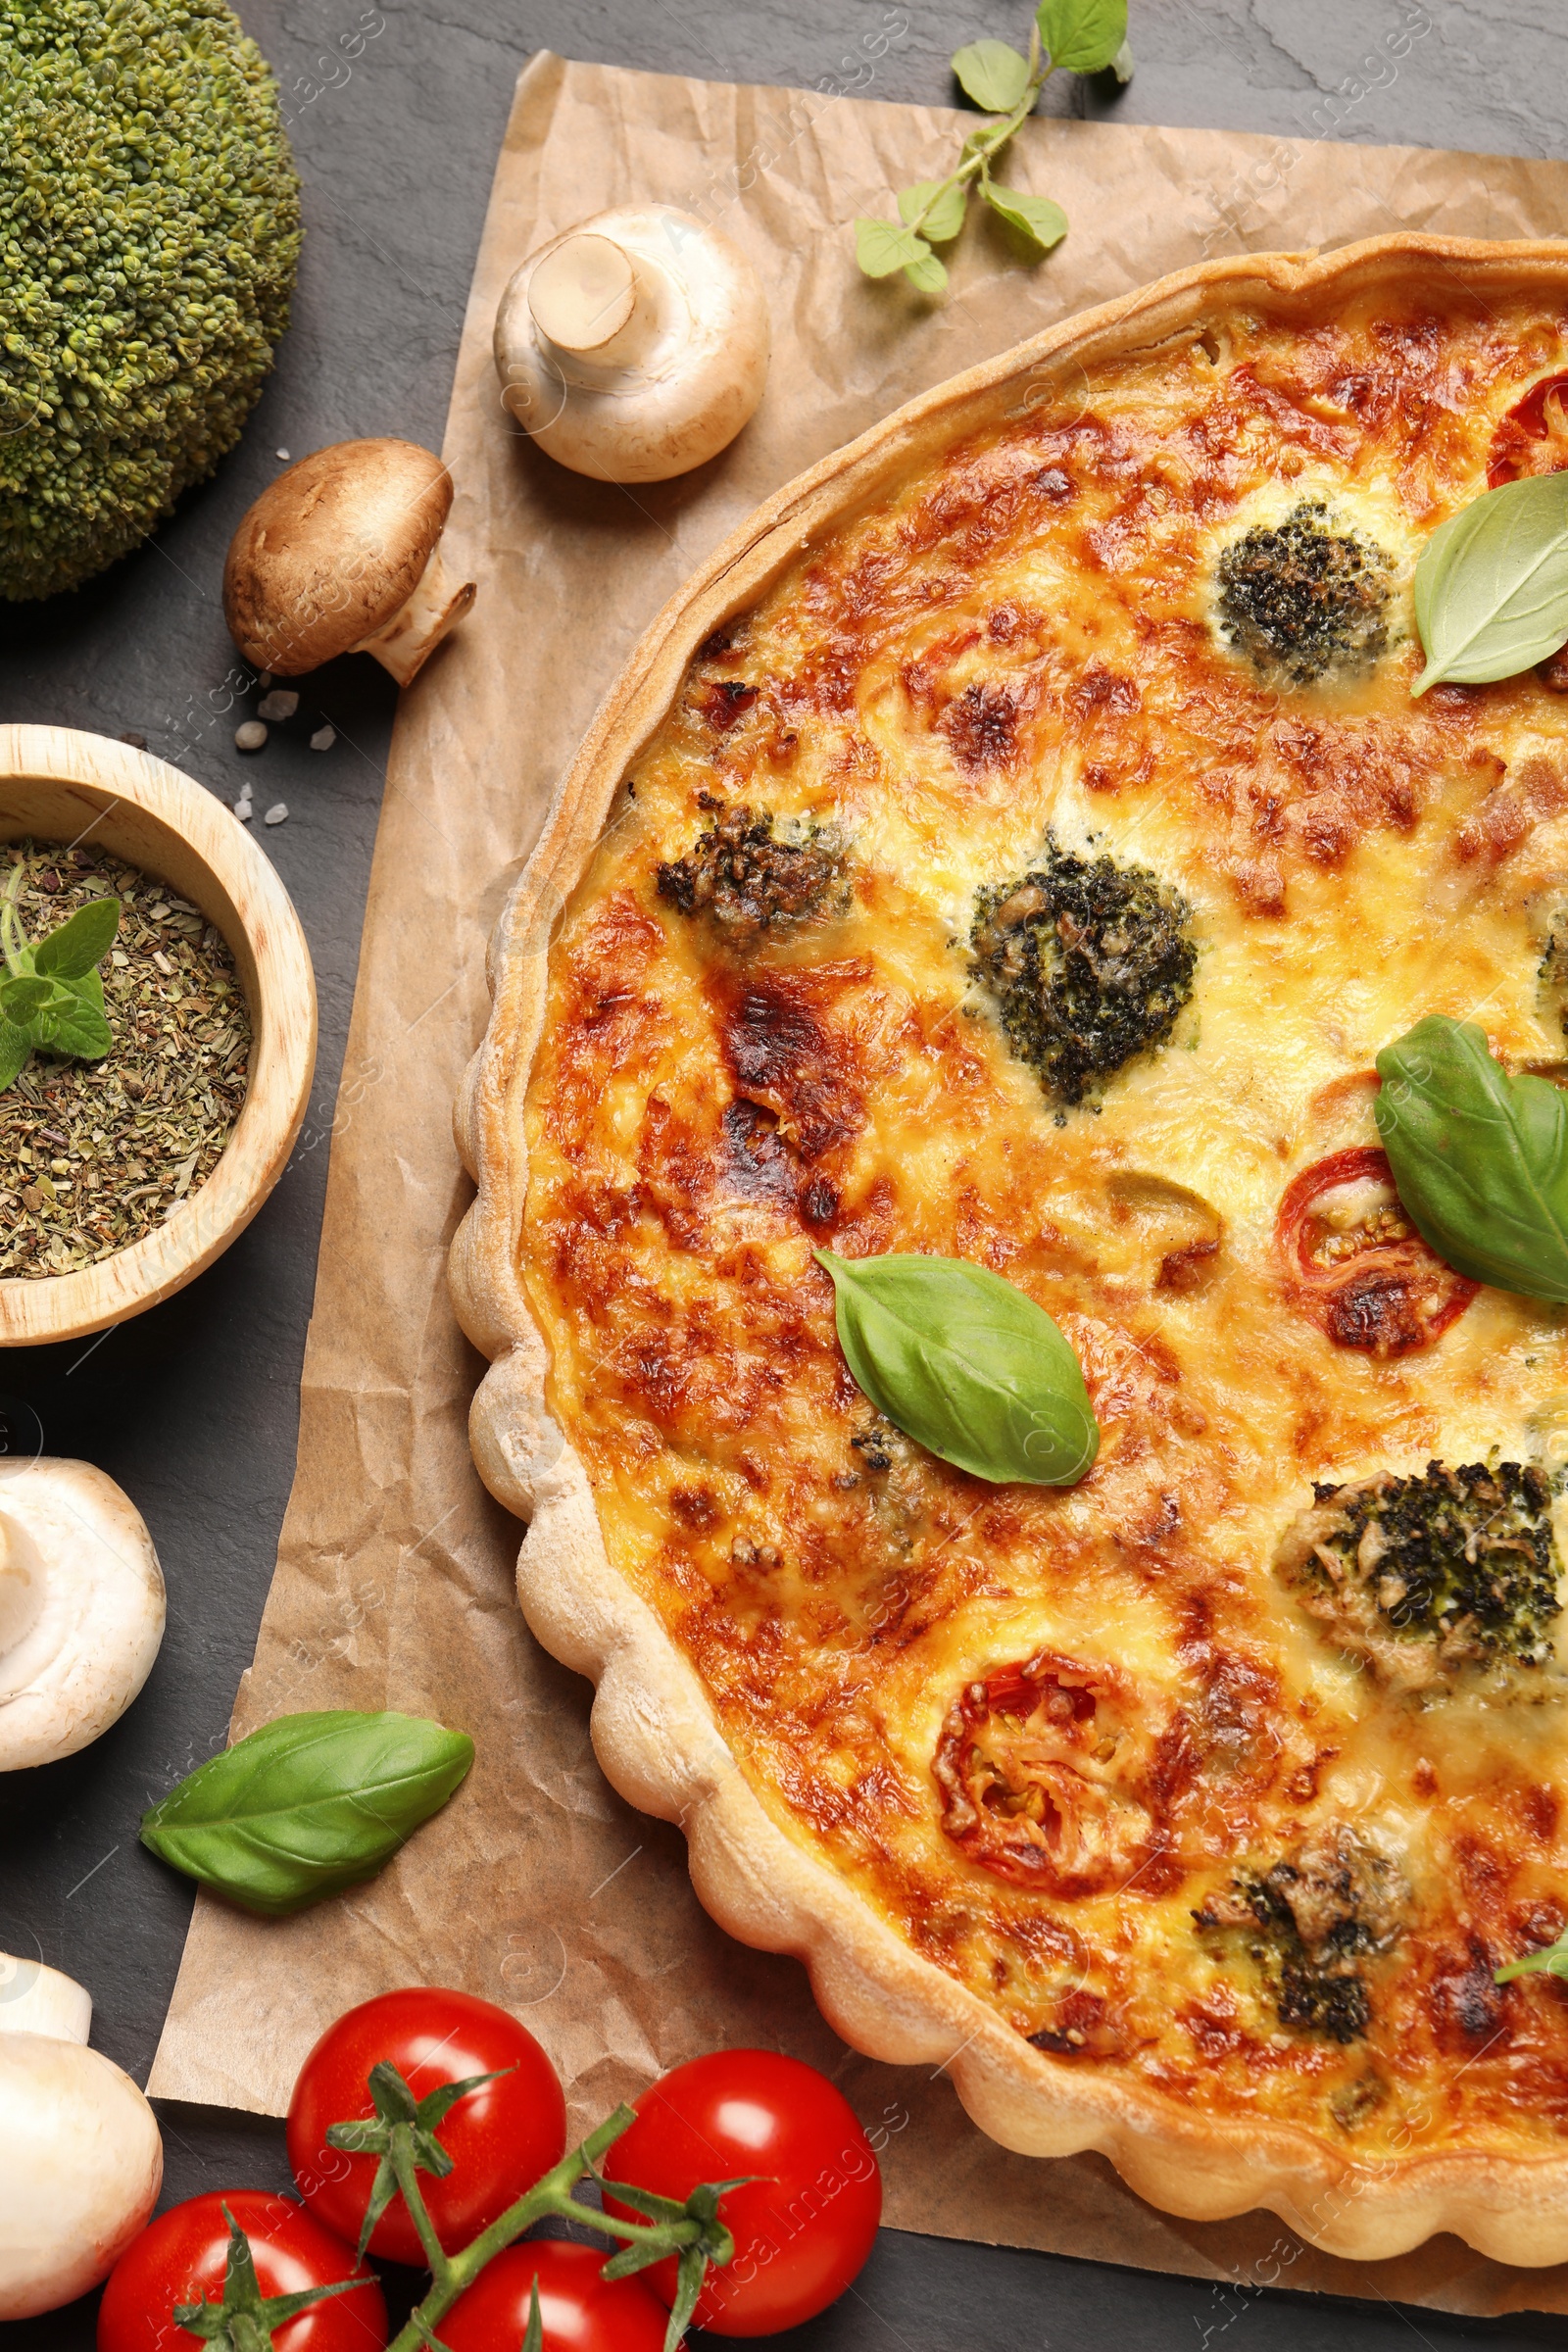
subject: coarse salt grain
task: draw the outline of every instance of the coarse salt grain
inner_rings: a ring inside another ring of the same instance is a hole
[[[313,733],[310,739],[310,747],[313,751],[323,752],[331,749],[336,740],[336,730],[330,723],[326,723]]]
[[[280,802],[267,810],[264,821],[269,827],[286,821],[289,813],[287,805]]]
[[[235,748],[242,752],[251,753],[259,751],[268,741],[268,727],[259,719],[251,719],[243,722],[236,728],[234,738]]]
[[[281,721],[292,717],[297,710],[300,698],[297,692],[285,689],[276,689],[268,693],[258,707],[260,718],[270,721]]]

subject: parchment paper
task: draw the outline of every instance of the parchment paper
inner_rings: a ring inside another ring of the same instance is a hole
[[[371,1886],[287,1923],[262,1924],[201,1896],[150,2086],[162,2095],[281,2114],[300,2058],[333,2014],[375,1991],[416,1980],[459,1984],[514,2008],[550,2048],[583,2129],[668,2065],[717,2044],[765,2043],[794,2050],[834,2074],[882,2146],[890,2224],[1256,2285],[1275,2282],[1477,2313],[1568,2308],[1568,2270],[1510,2272],[1445,2238],[1401,2260],[1368,2267],[1318,2255],[1268,2215],[1200,2227],[1151,2211],[1094,2156],[1046,2164],[1005,2155],[968,2124],[945,2080],[858,2060],[819,2021],[800,1966],[730,1942],[695,1903],[677,1833],[629,1811],[605,1786],[587,1740],[588,1688],[533,1647],[512,1593],[517,1529],[483,1493],[466,1453],[466,1411],[482,1367],[456,1329],[444,1283],[445,1252],[468,1195],[451,1140],[451,1102],[485,1019],[484,943],[560,773],[638,632],[714,543],[765,494],[907,397],[1069,313],[1197,260],[1239,250],[1328,245],[1398,226],[1502,237],[1560,234],[1568,218],[1568,166],[1208,133],[1036,122],[1019,134],[1008,180],[1063,202],[1073,226],[1042,267],[1018,268],[1000,227],[970,224],[945,305],[858,277],[849,222],[945,166],[958,131],[950,112],[630,74],[538,56],[520,75],[469,300],[445,446],[459,490],[447,537],[449,564],[480,583],[476,611],[403,700],[374,861],[304,1377],[298,1470],[255,1663],[238,1694],[235,1735],[280,1712],[340,1704],[428,1712],[474,1735],[479,1762],[457,1801]],[[768,291],[776,345],[763,408],[732,450],[685,480],[627,493],[557,469],[520,436],[498,403],[489,332],[504,280],[528,251],[585,215],[638,196],[673,202],[721,224],[751,252]]]

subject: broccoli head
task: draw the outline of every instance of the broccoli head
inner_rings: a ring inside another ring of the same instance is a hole
[[[1551,1660],[1561,1568],[1552,1528],[1550,1481],[1537,1465],[1473,1463],[1452,1469],[1434,1461],[1420,1477],[1398,1478],[1385,1471],[1342,1486],[1316,1484],[1313,1504],[1289,1527],[1276,1554],[1278,1573],[1338,1647],[1364,1659],[1383,1682],[1396,1690],[1422,1690],[1451,1683],[1462,1670],[1490,1670],[1496,1679],[1517,1681],[1520,1669],[1543,1669]]]
[[[845,847],[834,828],[807,825],[800,840],[776,839],[772,813],[745,806],[724,808],[714,802],[715,822],[701,834],[686,857],[658,866],[657,893],[688,916],[704,911],[738,944],[754,944],[763,933],[781,931],[823,911],[844,872]]]
[[[1410,1893],[1396,1866],[1348,1825],[1330,1825],[1314,1831],[1295,1852],[1261,1873],[1244,1871],[1193,1915],[1200,1932],[1240,1931],[1249,1954],[1263,1976],[1281,2023],[1344,2044],[1361,2037],[1372,2020],[1372,2001],[1361,1963],[1392,1948],[1403,1930]]]
[[[285,326],[300,243],[299,187],[269,69],[223,0],[0,0],[0,596],[18,601],[69,590],[134,547],[236,441]]]
[[[1011,1051],[1034,1066],[1048,1094],[1061,1104],[1076,1105],[1134,1057],[1165,1042],[1192,992],[1197,954],[1188,932],[1187,903],[1147,868],[1102,856],[1089,861],[1048,841],[1045,862],[1016,880],[978,893],[970,943],[979,976],[993,995]]]
[[[1217,566],[1219,622],[1224,639],[1265,674],[1298,685],[1312,684],[1331,671],[1363,669],[1384,650],[1388,635],[1387,561],[1375,546],[1351,532],[1335,528],[1323,501],[1302,501],[1277,527],[1254,526],[1225,550]]]

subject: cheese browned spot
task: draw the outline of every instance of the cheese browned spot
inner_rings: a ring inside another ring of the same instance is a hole
[[[1459,305],[1402,315],[1350,308],[1305,331],[1254,315],[1105,368],[1069,406],[1022,411],[820,542],[702,653],[560,927],[526,1117],[531,1176],[520,1266],[552,1357],[551,1404],[590,1477],[611,1560],[689,1659],[741,1770],[783,1834],[823,1857],[892,1931],[1055,2062],[1100,2070],[1201,2113],[1292,2121],[1368,2158],[1410,2146],[1540,2151],[1568,2134],[1568,1993],[1542,1978],[1495,1990],[1490,1970],[1555,1934],[1568,1888],[1568,1683],[1552,1650],[1506,1689],[1478,1660],[1402,1690],[1372,1665],[1384,1589],[1316,1616],[1274,1568],[1289,1530],[1343,1522],[1437,1464],[1556,1483],[1568,1446],[1568,1348],[1559,1311],[1453,1278],[1396,1213],[1372,1124],[1376,1053],[1425,1012],[1478,1019],[1511,1066],[1560,1064],[1568,879],[1568,711],[1540,676],[1413,699],[1412,565],[1435,524],[1484,487],[1494,427],[1557,360],[1554,317]],[[1082,1359],[1103,1439],[1094,1471],[1071,1490],[986,1486],[931,1458],[872,1414],[838,1351],[820,1242],[847,1255],[909,1249],[967,1257],[1002,1272],[1054,1314]],[[1050,1090],[1008,1042],[1004,999],[1035,959],[1041,1023],[1063,1014],[1055,973],[1078,970],[1083,1041],[1107,1023],[1131,943],[1052,905],[1053,873],[1152,876],[1193,961],[1132,1052],[1071,1047],[1081,1081]],[[1271,610],[1262,570],[1246,574],[1263,665],[1223,629],[1224,556],[1276,534],[1333,607],[1337,658],[1317,666],[1311,598]],[[832,843],[839,869],[823,894],[795,895],[765,851]],[[1362,568],[1298,545],[1306,515],[1363,551]],[[1372,1921],[1373,1856],[1392,1908]]]

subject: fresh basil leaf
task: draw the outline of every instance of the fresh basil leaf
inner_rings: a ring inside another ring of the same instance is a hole
[[[1456,1271],[1478,1282],[1547,1300],[1568,1301],[1568,1096],[1533,1074],[1511,1077],[1492,1055],[1480,1026],[1430,1015],[1376,1057],[1382,1087],[1373,1108],[1401,1203],[1427,1244]]]
[[[1035,16],[1041,41],[1054,67],[1081,74],[1096,74],[1114,64],[1127,39],[1127,0],[1041,0]]]
[[[834,1279],[838,1337],[851,1372],[873,1404],[904,1432],[944,1459],[992,1483],[1073,1484],[1096,1459],[1100,1439],[1078,1358],[1054,1321],[1017,1287],[970,1260],[902,1253],[848,1261],[819,1249],[813,1253]]]
[[[873,278],[881,278],[929,257],[930,249],[923,239],[906,226],[863,217],[856,220],[857,261],[863,273]]]
[[[898,202],[901,217],[906,224],[912,224],[929,204],[930,210],[918,232],[931,243],[946,243],[958,235],[963,225],[966,207],[966,193],[961,183],[955,181],[944,189],[941,182],[929,181],[916,184],[900,192]]]
[[[1052,200],[1006,189],[987,179],[983,191],[987,202],[1004,220],[1030,238],[1042,252],[1049,251],[1065,235],[1068,225],[1067,217],[1061,208]]]
[[[1494,1971],[1494,1982],[1500,1985],[1528,1974],[1542,1973],[1568,1978],[1568,1933],[1553,1943],[1532,1952]]]
[[[1417,697],[1437,682],[1483,683],[1516,675],[1548,657],[1568,640],[1568,472],[1554,472],[1508,483],[1481,495],[1443,523],[1424,548],[1414,574],[1415,618],[1427,664],[1411,690]]]
[[[33,967],[36,972],[66,979],[79,979],[95,968],[112,946],[120,924],[121,903],[113,897],[94,900],[78,908],[70,918],[33,948]]]
[[[963,47],[952,57],[952,69],[965,94],[985,112],[1004,115],[1013,112],[1022,101],[1032,79],[1029,60],[1008,44],[996,40],[981,40]]]
[[[27,1032],[0,1016],[0,1093],[12,1086],[32,1052],[32,1038]]]
[[[202,1765],[142,1817],[141,1841],[174,1867],[264,1916],[284,1916],[374,1876],[414,1832],[448,1801],[469,1770],[474,1754],[472,1740],[425,1719],[397,1714],[335,1710],[279,1717]]]

